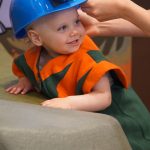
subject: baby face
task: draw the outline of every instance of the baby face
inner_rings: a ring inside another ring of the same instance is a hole
[[[37,28],[36,28],[42,41],[42,45],[46,48],[49,53],[49,54],[53,53],[53,55],[64,54],[69,54],[74,52],[77,51],[81,44],[83,40],[85,34],[85,30],[79,19],[79,16],[77,12],[76,8],[73,8],[69,9],[52,14],[49,15],[45,17]]]

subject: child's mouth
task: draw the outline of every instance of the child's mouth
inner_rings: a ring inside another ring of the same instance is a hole
[[[77,40],[74,40],[70,42],[66,43],[68,44],[73,45],[78,45],[79,43],[79,39],[75,39]]]

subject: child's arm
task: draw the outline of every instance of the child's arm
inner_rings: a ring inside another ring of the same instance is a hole
[[[71,109],[87,111],[95,111],[102,110],[108,107],[111,103],[111,95],[110,84],[109,79],[107,75],[104,75],[95,86],[91,92],[87,94],[82,95],[70,96],[63,98],[56,98],[49,100],[43,102],[42,105],[48,107],[60,108],[67,109]]]
[[[20,77],[22,78],[19,78],[19,80],[17,84],[11,86],[6,89],[6,92],[8,92],[12,94],[21,94],[19,93],[24,94],[25,94],[32,89],[32,85],[28,79],[29,78],[24,77]]]

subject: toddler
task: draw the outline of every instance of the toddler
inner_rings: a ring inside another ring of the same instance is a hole
[[[134,150],[149,150],[150,146],[150,116],[147,110],[131,87],[129,87],[125,76],[122,70],[116,65],[106,60],[105,58],[91,39],[85,34],[85,30],[80,20],[77,10],[79,7],[85,0],[36,0],[38,1],[30,0],[12,0],[10,14],[12,25],[16,38],[22,38],[27,36],[35,46],[29,49],[22,55],[15,59],[13,65],[13,72],[18,78],[18,83],[6,89],[7,92],[14,94],[25,94],[33,88],[47,97],[47,100],[42,103],[43,106],[49,107],[80,110],[85,111],[105,113],[114,117],[119,121],[131,145]],[[25,9],[21,7],[25,5]]]

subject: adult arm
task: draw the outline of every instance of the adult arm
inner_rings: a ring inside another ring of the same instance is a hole
[[[124,1],[118,0],[104,0],[106,1],[100,0],[88,0],[88,2],[82,5],[81,9],[89,15],[97,19],[99,22],[99,25],[102,24],[100,21],[106,21],[110,20],[112,20],[111,21],[103,23],[106,24],[112,24],[113,26],[116,21],[118,25],[120,21],[120,23],[122,28],[122,30],[126,30],[126,34],[128,33],[128,29],[133,29],[134,32],[132,34],[136,36],[136,34],[143,36],[143,35],[147,35],[150,36],[150,10],[146,10],[133,2],[129,0],[122,0]],[[117,20],[119,18],[125,19],[123,20]],[[144,32],[144,34],[140,31],[140,29]],[[124,23],[126,25],[123,25],[123,21]],[[116,20],[113,20],[110,19],[114,19]],[[140,32],[140,34],[139,34],[139,30]],[[128,24],[128,28],[127,27]],[[99,27],[100,30],[100,26]],[[120,34],[119,32],[118,34]],[[129,33],[130,35],[130,32]]]
[[[101,22],[90,16],[83,12],[79,10],[79,13],[81,21],[85,28],[88,35],[91,36],[137,36],[144,36],[144,37],[148,35],[139,28],[130,22],[126,20],[119,18],[120,19],[115,19],[107,21],[105,21]]]

